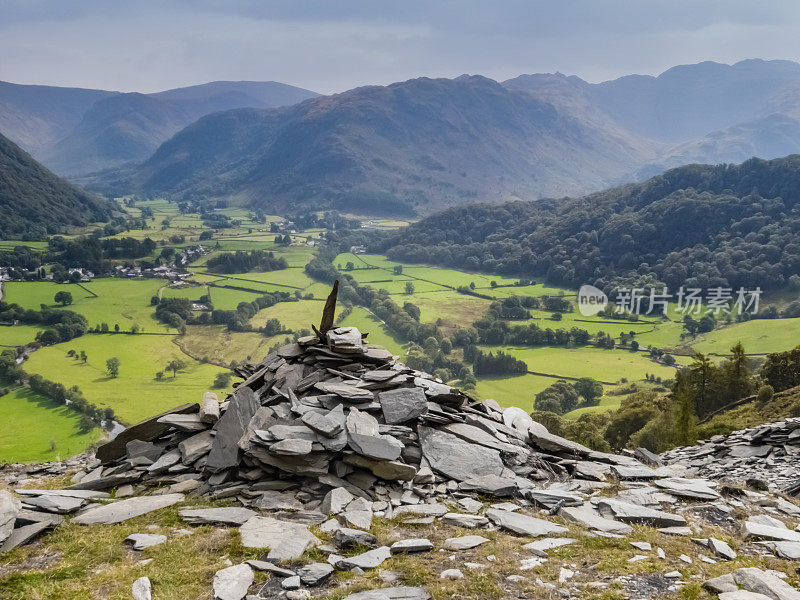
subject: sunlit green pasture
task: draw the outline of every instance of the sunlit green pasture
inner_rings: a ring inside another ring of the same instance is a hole
[[[43,327],[32,325],[19,324],[12,326],[4,326],[0,325],[0,346],[12,346],[14,347],[24,345],[35,340],[36,334],[45,329]]]
[[[77,385],[89,401],[97,406],[113,408],[119,419],[131,423],[182,403],[199,401],[204,391],[210,390],[216,374],[223,370],[218,367],[199,363],[183,353],[170,336],[156,335],[104,334],[89,334],[67,342],[43,348],[34,352],[24,364],[25,371],[31,374],[37,373],[48,379],[60,382],[68,387]],[[184,361],[187,367],[173,378],[172,373],[166,373],[165,365],[175,358]],[[106,360],[113,357],[119,358],[121,364],[118,378],[113,378],[107,373]],[[84,351],[88,357],[87,364],[66,355],[69,350]],[[165,373],[160,381],[155,374],[160,371]]]
[[[4,414],[3,426],[0,430],[0,464],[7,462],[40,462],[66,459],[84,450],[101,437],[101,431],[95,428],[87,432],[82,432],[79,425],[80,415],[66,407],[34,393],[30,389],[22,387],[11,387],[8,394],[0,396],[0,414]],[[0,387],[6,387],[1,380]]]

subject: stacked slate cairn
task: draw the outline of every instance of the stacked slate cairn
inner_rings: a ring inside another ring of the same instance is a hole
[[[660,459],[669,464],[677,463],[690,467],[692,473],[706,478],[719,479],[736,483],[745,483],[757,489],[778,491],[793,495],[800,495],[800,470],[797,465],[800,458],[800,418],[790,418],[783,421],[769,423],[733,432],[727,436],[717,435],[690,447],[679,447],[662,454]]]
[[[548,432],[520,408],[502,408],[494,401],[477,402],[427,374],[408,368],[382,347],[371,345],[355,327],[333,327],[336,285],[315,334],[287,344],[257,363],[237,369],[242,379],[224,403],[208,392],[199,403],[182,405],[130,427],[85,460],[67,490],[33,489],[37,472],[24,469],[1,477],[17,494],[0,489],[0,554],[27,542],[66,519],[84,525],[113,524],[181,503],[178,514],[184,524],[238,527],[241,546],[266,550],[264,557],[219,569],[212,581],[216,600],[255,598],[309,599],[311,587],[323,585],[335,570],[363,573],[402,553],[466,552],[491,540],[481,535],[462,535],[437,542],[415,537],[381,545],[370,531],[374,517],[396,518],[405,525],[443,525],[485,532],[497,530],[532,540],[515,553],[522,573],[551,560],[550,551],[578,541],[570,535],[579,530],[589,537],[623,538],[640,535],[634,525],[650,526],[664,535],[690,537],[698,549],[694,559],[709,563],[735,560],[739,555],[800,561],[800,506],[775,494],[728,486],[712,478],[694,477],[695,461],[720,453],[721,458],[770,442],[769,459],[782,457],[797,438],[795,420],[738,436],[739,443],[709,442],[706,450],[680,449],[687,458],[659,456],[642,449],[621,455],[597,452]],[[800,593],[770,571],[744,567],[704,583],[722,599],[800,600]],[[425,588],[379,584],[381,588],[353,593],[344,600],[430,600]],[[629,540],[639,553],[628,561],[667,559],[665,551],[641,540]],[[168,536],[142,532],[126,539],[135,551],[165,542]],[[638,575],[615,579],[631,598],[641,598]],[[150,599],[150,580],[144,576],[132,583],[135,600]],[[676,571],[659,576],[663,591],[678,591],[681,573]],[[708,525],[744,539],[735,550],[725,539],[709,537]],[[327,555],[326,562],[296,565],[311,547]],[[569,586],[576,564],[560,569],[559,586]],[[191,505],[198,498],[227,499],[224,506]],[[441,571],[441,580],[465,577],[457,568]],[[270,572],[267,584],[254,584],[254,570]],[[332,538],[325,544],[309,527],[314,525]],[[580,588],[571,585],[562,596],[578,597]],[[381,581],[391,585],[390,572],[378,572]],[[524,575],[512,574],[505,581],[522,582]],[[691,565],[692,558],[681,554],[680,561]],[[756,596],[724,596],[744,591]],[[555,584],[540,584],[555,592]]]

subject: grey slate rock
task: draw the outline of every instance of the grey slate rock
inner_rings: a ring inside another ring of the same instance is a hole
[[[48,521],[39,521],[14,529],[4,542],[0,542],[0,553],[9,552],[15,548],[26,544],[33,540],[46,530],[51,528],[57,524]]]
[[[184,494],[163,494],[165,495],[135,497],[100,506],[90,508],[72,519],[71,523],[87,524],[111,524],[116,523],[182,502],[184,498]]]
[[[313,563],[304,566],[298,569],[297,573],[302,583],[308,586],[318,586],[331,576],[334,570],[333,566],[327,563]]]
[[[612,519],[604,518],[588,505],[579,507],[565,507],[560,509],[559,514],[567,520],[578,523],[588,528],[610,533],[626,535],[633,532],[633,528],[629,525]]]
[[[340,527],[333,532],[332,540],[336,546],[342,549],[346,549],[358,545],[362,545],[368,547],[377,547],[377,538],[368,532],[357,529],[348,528],[344,527]]]
[[[400,457],[403,448],[403,444],[391,436],[373,436],[354,433],[348,435],[348,443],[350,447],[360,455],[379,460],[385,460],[389,461],[396,460]]]
[[[504,465],[498,451],[475,444],[468,443],[452,434],[419,425],[418,431],[422,453],[432,469],[454,480],[461,481],[492,475],[500,476],[503,472]]]
[[[24,498],[23,503],[27,506],[33,506],[48,512],[60,514],[66,514],[74,512],[81,508],[86,503],[86,499],[67,496],[49,495],[43,495],[41,496]]]
[[[249,548],[270,548],[267,556],[270,561],[294,560],[298,558],[307,550],[319,544],[319,539],[309,531],[307,526],[301,524],[282,521],[269,517],[256,516],[247,521],[239,528],[242,546]]]
[[[735,581],[746,590],[766,595],[774,600],[800,600],[800,592],[781,579],[770,573],[766,572],[754,567],[742,568],[733,571],[733,576]]]
[[[378,397],[386,423],[389,424],[400,424],[405,423],[427,413],[428,407],[426,395],[422,389],[415,387],[413,388],[400,388],[393,390],[379,392]]]
[[[471,549],[489,541],[490,540],[481,536],[472,535],[449,538],[445,540],[444,545],[446,549],[457,551]]]
[[[382,546],[358,555],[350,557],[346,557],[336,563],[336,567],[340,569],[349,570],[357,568],[364,570],[377,568],[392,555],[389,546]]]
[[[170,427],[163,423],[159,423],[158,419],[168,414],[185,413],[193,413],[199,411],[199,405],[195,403],[181,405],[129,427],[107,443],[99,447],[95,455],[103,464],[108,463],[124,456],[126,452],[126,444],[132,440],[152,441],[168,431]]]
[[[332,438],[344,431],[345,425],[345,419],[342,405],[339,406],[326,413],[313,410],[307,412],[302,415],[301,419],[309,428],[323,436],[328,438]]]
[[[410,538],[409,539],[399,540],[391,545],[390,550],[392,554],[402,554],[415,553],[433,550],[433,545],[431,541],[425,538]]]
[[[307,439],[287,438],[274,443],[269,446],[269,451],[273,453],[288,456],[303,456],[311,453],[313,448],[312,441]]]
[[[239,386],[234,394],[228,405],[227,409],[214,426],[216,435],[204,469],[210,473],[216,473],[228,468],[235,467],[239,461],[239,448],[238,443],[253,416],[260,407],[259,397],[248,387]]]
[[[610,516],[622,522],[629,523],[650,525],[656,527],[661,527],[684,526],[686,522],[685,518],[679,515],[668,513],[661,511],[614,499],[608,499],[602,498],[597,501],[598,509],[603,516]]]
[[[485,513],[489,519],[502,528],[517,534],[532,537],[537,537],[567,532],[569,530],[564,527],[545,520],[539,519],[515,512],[506,511],[494,509],[490,509]]]
[[[343,600],[430,600],[430,595],[423,588],[417,587],[398,586],[373,590],[364,591],[349,595]]]
[[[241,525],[251,518],[258,514],[254,511],[241,507],[221,507],[217,508],[195,509],[184,509],[179,511],[179,516],[187,523],[199,525],[206,524],[229,525]]]
[[[131,534],[126,538],[125,542],[130,544],[132,546],[133,550],[140,551],[152,546],[158,545],[167,541],[167,536],[158,534]]]
[[[396,480],[409,481],[413,480],[417,471],[415,467],[404,463],[400,461],[383,461],[374,459],[356,454],[346,454],[344,457],[344,462],[351,465],[368,469],[377,477],[389,480]]]
[[[204,431],[182,441],[178,445],[178,449],[181,455],[181,461],[186,465],[190,465],[209,452],[213,446],[214,436],[211,431]]]
[[[215,600],[241,600],[245,597],[250,586],[254,580],[253,569],[247,564],[243,563],[222,569],[216,572],[213,579],[213,588]]]

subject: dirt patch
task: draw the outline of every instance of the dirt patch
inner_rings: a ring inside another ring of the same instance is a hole
[[[61,552],[47,551],[39,555],[31,556],[20,562],[4,564],[0,564],[0,578],[13,573],[20,573],[35,570],[47,570],[51,568],[60,561],[63,555]]]

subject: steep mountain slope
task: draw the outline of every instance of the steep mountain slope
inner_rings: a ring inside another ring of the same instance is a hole
[[[394,258],[548,279],[552,282],[577,286],[588,283],[604,287],[615,281],[663,282],[675,291],[681,286],[705,288],[716,286],[779,289],[793,276],[800,275],[800,253],[797,242],[800,231],[800,154],[769,161],[752,159],[740,165],[690,165],[670,170],[643,183],[627,185],[579,198],[498,205],[468,205],[439,213],[392,234],[374,248]]]
[[[33,85],[20,85],[0,81],[0,132],[33,154],[37,154],[66,135],[81,119],[94,103],[104,98],[112,96],[115,92],[97,90]]]
[[[17,239],[22,236],[35,239],[48,234],[63,232],[67,226],[79,226],[96,221],[107,220],[111,215],[111,207],[105,202],[86,193],[56,176],[36,162],[33,158],[4,136],[0,135],[0,239]]]
[[[507,199],[569,194],[612,184],[648,153],[648,145],[601,120],[584,119],[569,108],[556,106],[481,76],[463,76],[453,80],[420,78],[384,87],[373,86],[309,100],[286,109],[269,111],[239,110],[207,116],[166,142],[128,181],[149,192],[224,195],[260,205],[278,207],[297,200],[342,208],[407,212],[411,209],[422,211],[484,197]]]
[[[205,115],[219,111],[245,107],[267,108],[289,105],[317,95],[307,90],[275,82],[227,82],[221,81],[151,94],[106,92],[91,90],[71,90],[41,86],[22,86],[0,83],[0,131],[19,142],[50,168],[63,175],[78,175],[123,164],[130,161],[142,161],[151,155],[159,145],[181,129]]]

